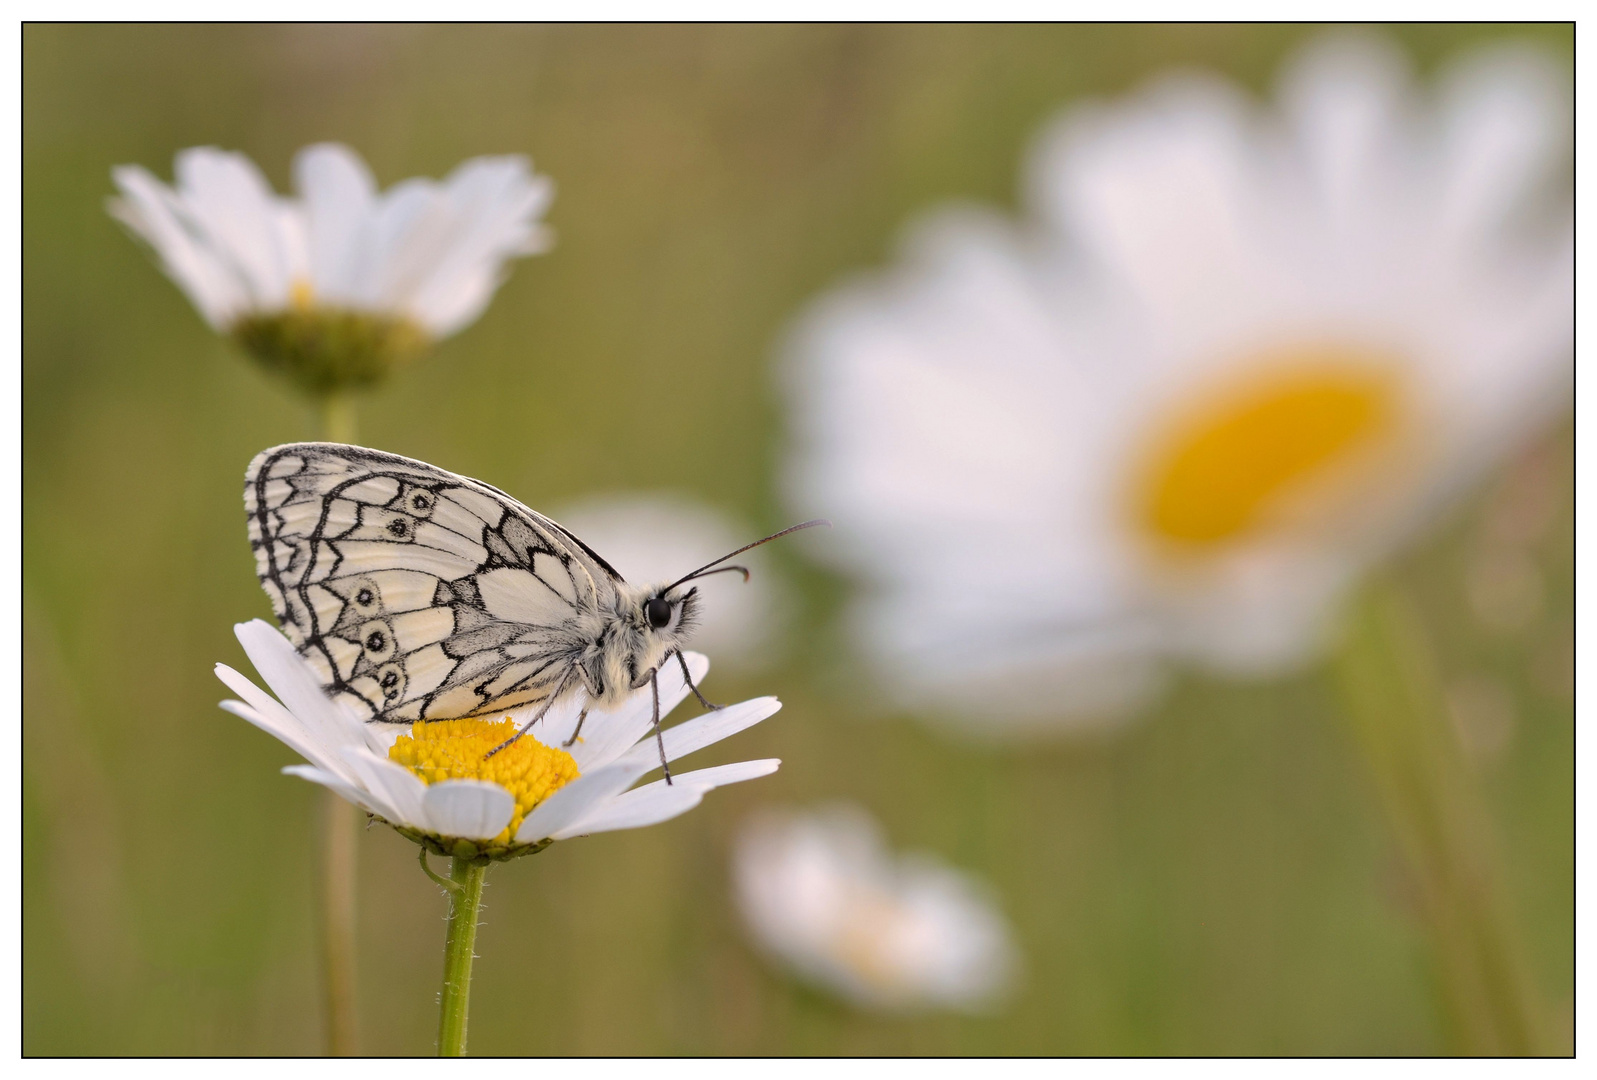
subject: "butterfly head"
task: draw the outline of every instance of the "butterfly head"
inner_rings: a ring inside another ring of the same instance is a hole
[[[663,585],[651,590],[641,606],[642,621],[653,635],[669,641],[672,645],[679,644],[691,631],[697,620],[698,588],[693,586],[683,593],[674,585]]]

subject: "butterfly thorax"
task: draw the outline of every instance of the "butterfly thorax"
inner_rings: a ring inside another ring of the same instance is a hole
[[[591,705],[601,708],[613,707],[648,680],[649,674],[660,667],[675,651],[683,647],[692,630],[697,590],[691,589],[686,593],[668,590],[664,584],[646,587],[617,582],[614,605],[592,621],[592,638],[577,666]],[[669,620],[657,627],[649,617],[648,604],[658,598],[669,604]]]

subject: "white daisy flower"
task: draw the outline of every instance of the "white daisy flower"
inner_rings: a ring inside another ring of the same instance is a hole
[[[112,175],[122,197],[109,200],[110,212],[153,248],[163,268],[213,327],[236,338],[257,357],[316,389],[373,381],[396,362],[412,358],[433,342],[463,329],[481,314],[503,278],[506,260],[547,250],[552,236],[539,220],[553,199],[553,184],[520,156],[482,157],[464,162],[444,182],[412,177],[380,193],[368,168],[352,150],[337,143],[302,148],[293,162],[297,198],[278,197],[255,165],[244,154],[199,146],[176,154],[174,189],[138,165],[117,166]]]
[[[937,1008],[982,1012],[1000,1002],[1014,984],[1020,963],[1007,925],[984,885],[926,855],[895,856],[884,847],[878,828],[862,810],[844,804],[808,814],[767,815],[746,826],[735,845],[733,872],[736,899],[744,920],[761,949],[812,982],[834,990],[860,1006],[889,1010]]]
[[[1433,96],[1415,92],[1398,57],[1368,40],[1324,41],[1288,69],[1275,108],[1262,111],[1225,83],[1196,77],[1167,80],[1124,102],[1073,108],[1041,136],[1030,164],[1030,220],[1019,226],[980,212],[948,212],[916,228],[899,267],[825,298],[800,326],[790,359],[798,445],[790,475],[794,502],[836,519],[839,562],[867,585],[852,614],[856,640],[896,700],[989,733],[1110,719],[1149,699],[1171,659],[1243,676],[1282,672],[1314,655],[1349,584],[1467,483],[1564,407],[1571,385],[1573,235],[1568,197],[1555,194],[1568,130],[1557,75],[1535,54],[1503,51],[1456,65]]]
[[[760,534],[735,523],[713,508],[681,495],[656,493],[594,495],[567,506],[554,516],[598,551],[630,581],[670,580],[680,575],[682,566],[697,566],[720,553],[734,550]],[[704,601],[694,609],[699,620],[693,632],[694,645],[729,667],[752,670],[767,665],[777,652],[787,599],[764,551],[756,548],[733,560],[752,571],[747,582],[735,573],[706,577],[694,583]]]
[[[236,626],[237,638],[276,699],[229,666],[217,664],[217,676],[244,700],[224,700],[221,706],[281,740],[310,762],[283,771],[323,785],[436,853],[465,858],[509,858],[535,851],[558,839],[660,823],[695,807],[709,790],[776,772],[778,759],[747,761],[682,773],[636,788],[631,785],[661,764],[652,729],[652,699],[646,688],[609,713],[592,709],[569,752],[562,745],[575,732],[581,700],[559,701],[533,730],[491,758],[485,756],[518,729],[532,710],[508,713],[504,719],[439,721],[395,727],[362,723],[322,691],[314,674],[280,632],[260,619]],[[663,731],[665,757],[672,761],[750,727],[781,709],[777,699],[763,696],[696,717]],[[662,717],[690,693],[679,673],[660,672],[659,685]],[[695,682],[701,682],[710,664],[701,654],[685,654]]]

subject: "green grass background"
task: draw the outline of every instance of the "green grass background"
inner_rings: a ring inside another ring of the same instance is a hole
[[[219,341],[103,210],[112,165],[138,162],[169,178],[173,152],[200,143],[246,151],[282,189],[294,149],[319,139],[348,141],[386,184],[488,152],[524,152],[557,181],[554,253],[519,264],[482,320],[360,405],[361,441],[486,479],[541,507],[602,489],[677,488],[773,528],[788,522],[774,486],[784,429],[768,363],[786,319],[841,273],[882,263],[910,215],[951,196],[1013,205],[1021,150],[1039,123],[1074,98],[1122,93],[1173,64],[1217,69],[1260,94],[1311,27],[128,27],[27,25],[23,31],[24,502],[23,1035],[26,1054],[312,1054],[322,1046],[313,915],[317,789],[277,773],[293,753],[219,709],[213,662],[246,666],[230,624],[268,612],[243,534],[241,471],[259,448],[314,434],[309,409]],[[473,1053],[665,1053],[1426,1053],[1445,1048],[1443,1024],[1401,873],[1321,671],[1269,685],[1231,685],[1194,679],[1117,739],[1001,749],[955,745],[908,716],[869,716],[849,691],[849,660],[831,619],[845,588],[789,551],[771,552],[805,596],[788,661],[757,679],[710,678],[721,701],[772,691],[786,710],[702,762],[770,755],[786,760],[777,777],[717,793],[694,813],[660,827],[573,842],[490,872],[471,1020]],[[727,855],[734,829],[758,805],[855,799],[880,817],[895,845],[929,850],[994,882],[1026,956],[1026,980],[1010,1008],[991,1018],[883,1018],[854,1011],[771,970],[746,945],[729,901]],[[1422,601],[1447,677],[1485,673],[1509,688],[1518,721],[1502,757],[1481,767],[1538,985],[1569,1040],[1573,997],[1572,521],[1568,430],[1539,449],[1561,486],[1559,520],[1535,551],[1547,588],[1540,617],[1513,635],[1480,630],[1465,603],[1463,569],[1503,483],[1480,494],[1404,561],[1403,580]],[[415,867],[412,845],[380,827],[360,840],[361,1044],[373,1053],[429,1053],[434,1037],[445,902]],[[1390,28],[1423,71],[1488,38],[1530,38],[1570,65],[1571,28]]]

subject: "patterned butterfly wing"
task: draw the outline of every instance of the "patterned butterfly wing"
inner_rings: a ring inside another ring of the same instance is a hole
[[[538,703],[553,693],[602,625],[602,614],[614,610],[619,574],[571,533],[491,486],[404,457],[342,444],[300,443],[271,448],[254,457],[246,473],[245,502],[259,577],[285,632],[331,694],[375,721],[400,722],[480,716]]]

